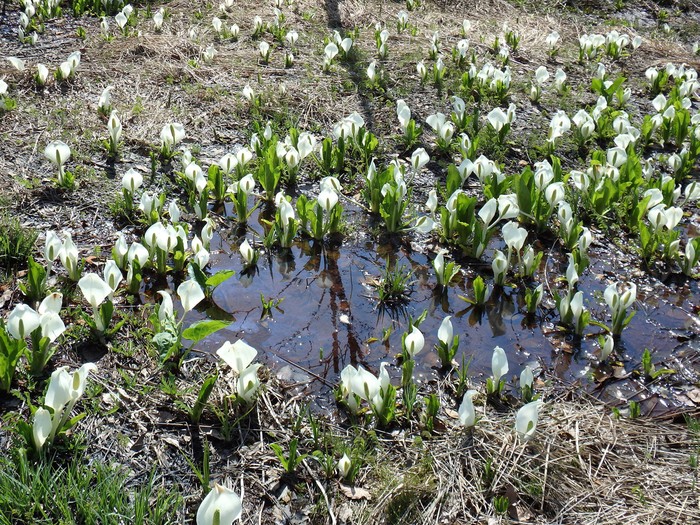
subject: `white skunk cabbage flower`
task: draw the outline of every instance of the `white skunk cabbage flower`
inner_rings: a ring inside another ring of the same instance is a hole
[[[338,474],[343,478],[347,477],[351,471],[352,463],[351,459],[345,453],[339,461],[337,467]]]
[[[462,402],[459,407],[458,411],[460,422],[464,428],[469,428],[474,426],[476,422],[476,414],[472,398],[479,393],[475,390],[468,390],[464,395]]]
[[[185,137],[185,133],[184,126],[179,123],[171,123],[165,125],[161,131],[160,138],[163,144],[169,147],[175,146],[182,141]]]
[[[177,293],[181,301],[183,308],[185,314],[190,311],[206,297],[199,284],[194,279],[189,279],[178,286]]]
[[[535,432],[539,414],[539,410],[543,402],[540,400],[536,400],[526,404],[520,408],[516,415],[515,429],[519,436],[523,441],[527,441],[531,439]]]
[[[501,378],[507,374],[509,370],[509,367],[507,357],[502,347],[496,346],[493,351],[492,358],[492,370],[493,380],[497,385]]]
[[[423,349],[425,342],[424,337],[422,333],[417,327],[413,326],[410,332],[406,335],[405,342],[405,346],[408,353],[413,357],[417,354]]]
[[[234,370],[234,372],[240,375],[250,365],[257,355],[257,350],[241,339],[232,344],[227,341],[217,350],[216,354]]]
[[[242,513],[242,500],[234,491],[222,485],[215,483],[213,488],[201,503],[196,515],[196,525],[232,525],[235,520],[239,519]]]

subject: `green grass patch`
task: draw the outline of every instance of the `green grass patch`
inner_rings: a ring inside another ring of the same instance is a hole
[[[28,259],[31,254],[38,235],[34,229],[22,226],[18,219],[4,215],[0,215],[0,277],[6,276],[10,273],[26,267]]]
[[[120,467],[110,466],[95,460],[90,460],[80,454],[74,455],[63,464],[56,456],[52,462],[45,458],[36,463],[28,459],[22,449],[15,451],[13,458],[0,457],[0,525],[43,524],[118,524],[122,523],[143,524],[161,524],[176,523],[177,512],[183,507],[183,498],[179,492],[158,487],[154,471],[142,484],[130,486],[128,474]]]

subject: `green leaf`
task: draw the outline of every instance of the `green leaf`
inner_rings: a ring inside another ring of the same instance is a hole
[[[453,163],[448,166],[446,181],[446,187],[447,189],[446,194],[449,198],[454,192],[462,187],[462,181],[461,176],[457,168]]]
[[[270,447],[273,451],[280,462],[285,471],[287,471],[289,462],[288,462],[283,450],[280,445],[276,443],[271,443]]]
[[[205,288],[207,287],[207,277],[201,269],[196,263],[190,262],[189,269],[192,276],[200,286],[200,287]]]
[[[46,271],[44,266],[34,261],[33,257],[29,256],[28,261],[27,284],[20,283],[20,288],[27,298],[33,301],[40,301],[44,296],[45,289]]]
[[[112,318],[114,310],[114,303],[110,300],[106,300],[99,308],[99,314],[106,329],[108,328]]]
[[[167,350],[177,343],[177,336],[174,334],[167,331],[163,331],[154,335],[152,341],[156,346],[159,350],[159,354],[164,354]]]
[[[611,94],[616,92],[626,80],[626,78],[621,76],[616,78],[613,82],[613,83],[607,91],[607,93]]]
[[[213,288],[224,282],[235,274],[235,271],[231,270],[223,270],[216,273],[205,280],[206,286]]]
[[[76,425],[82,419],[88,415],[84,412],[75,416],[68,421],[63,427],[58,430],[57,434],[64,434]]]
[[[664,368],[654,371],[651,375],[652,380],[657,378],[663,375],[669,375],[677,373],[674,369],[670,369]]]
[[[216,179],[220,171],[219,166],[218,166],[214,164],[209,167],[207,174],[208,176],[208,181],[212,182],[212,186],[214,186],[216,181]]]
[[[19,420],[16,426],[17,431],[24,439],[28,448],[33,449],[35,448],[33,436],[33,430],[31,425],[24,421]]]
[[[198,395],[198,397],[190,413],[190,418],[194,423],[198,423],[218,377],[216,373],[205,379]]]
[[[514,183],[514,187],[517,197],[519,209],[527,214],[532,214],[533,201],[532,196],[532,189],[534,185],[533,173],[529,167],[526,167],[521,174],[517,175]]]
[[[184,338],[192,341],[196,343],[215,332],[226,327],[231,323],[229,321],[217,320],[203,320],[205,321],[200,321],[193,324],[183,331],[182,336]]]
[[[121,328],[126,322],[126,319],[122,319],[116,323],[111,329],[106,330],[105,334],[107,337],[111,337],[118,332]]]
[[[654,368],[651,362],[651,355],[648,349],[645,349],[644,353],[643,353],[641,361],[642,367],[645,373],[649,375],[653,372]]]
[[[22,341],[16,341],[8,335],[2,323],[0,321],[0,391],[9,392],[16,367],[18,361],[26,349],[26,344]]]

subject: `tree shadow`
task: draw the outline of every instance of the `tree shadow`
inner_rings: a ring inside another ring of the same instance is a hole
[[[349,58],[338,63],[347,71],[350,80],[353,82],[360,100],[360,111],[368,130],[372,131],[374,126],[374,115],[368,98],[365,93],[362,83],[365,73],[364,69],[358,62],[354,46]],[[342,16],[340,12],[339,0],[325,0],[325,4],[328,22],[328,28],[332,30],[337,30],[344,38],[345,32],[342,21]]]

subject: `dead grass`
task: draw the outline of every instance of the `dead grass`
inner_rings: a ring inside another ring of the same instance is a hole
[[[700,519],[695,482],[697,473],[689,464],[689,457],[697,452],[697,437],[693,438],[680,426],[644,420],[614,419],[607,409],[582,400],[570,401],[570,393],[564,392],[547,397],[535,438],[528,444],[520,443],[512,429],[512,417],[486,410],[474,431],[469,433],[454,428],[442,436],[424,441],[422,450],[412,443],[403,446],[387,446],[380,460],[384,466],[386,483],[372,501],[362,505],[363,523],[375,523],[385,517],[392,504],[400,506],[408,519],[399,522],[424,523],[447,522],[457,523],[482,522],[493,515],[492,497],[506,495],[510,502],[510,517],[523,523],[688,523]],[[492,461],[493,477],[485,476],[485,464]]]
[[[534,438],[524,445],[513,431],[515,409],[496,410],[482,402],[476,407],[480,420],[471,432],[460,428],[451,409],[457,402],[444,391],[442,397],[444,416],[435,435],[426,435],[415,422],[387,432],[373,429],[371,425],[350,426],[342,414],[314,414],[325,436],[318,448],[314,443],[306,407],[306,391],[270,378],[252,413],[236,422],[231,436],[226,440],[208,410],[200,426],[187,423],[182,414],[156,387],[144,396],[118,388],[119,378],[105,370],[98,382],[118,397],[120,409],[109,417],[90,416],[85,424],[86,441],[93,455],[128,465],[136,485],[156,466],[164,484],[192,495],[189,505],[197,508],[199,488],[185,456],[201,464],[204,446],[211,450],[210,468],[216,481],[229,483],[244,496],[244,522],[273,523],[305,516],[313,523],[484,523],[497,518],[492,502],[495,496],[508,497],[510,518],[520,523],[618,524],[623,523],[690,523],[699,520],[697,469],[690,464],[700,449],[700,436],[690,434],[686,425],[647,419],[616,419],[608,408],[561,385],[543,387],[540,392],[545,402]],[[328,478],[320,461],[309,455],[293,478],[285,476],[269,445],[277,442],[286,451],[292,438],[299,440],[301,453],[323,450],[335,464],[345,449],[364,450],[361,470],[355,484],[355,500],[335,476]],[[190,393],[179,399],[189,406],[193,402],[199,378],[213,371],[210,362],[195,360],[185,367],[178,382],[179,391]],[[223,368],[211,401],[218,407],[234,386]],[[158,383],[157,371],[133,371],[140,388]],[[103,402],[114,403],[103,394]]]

